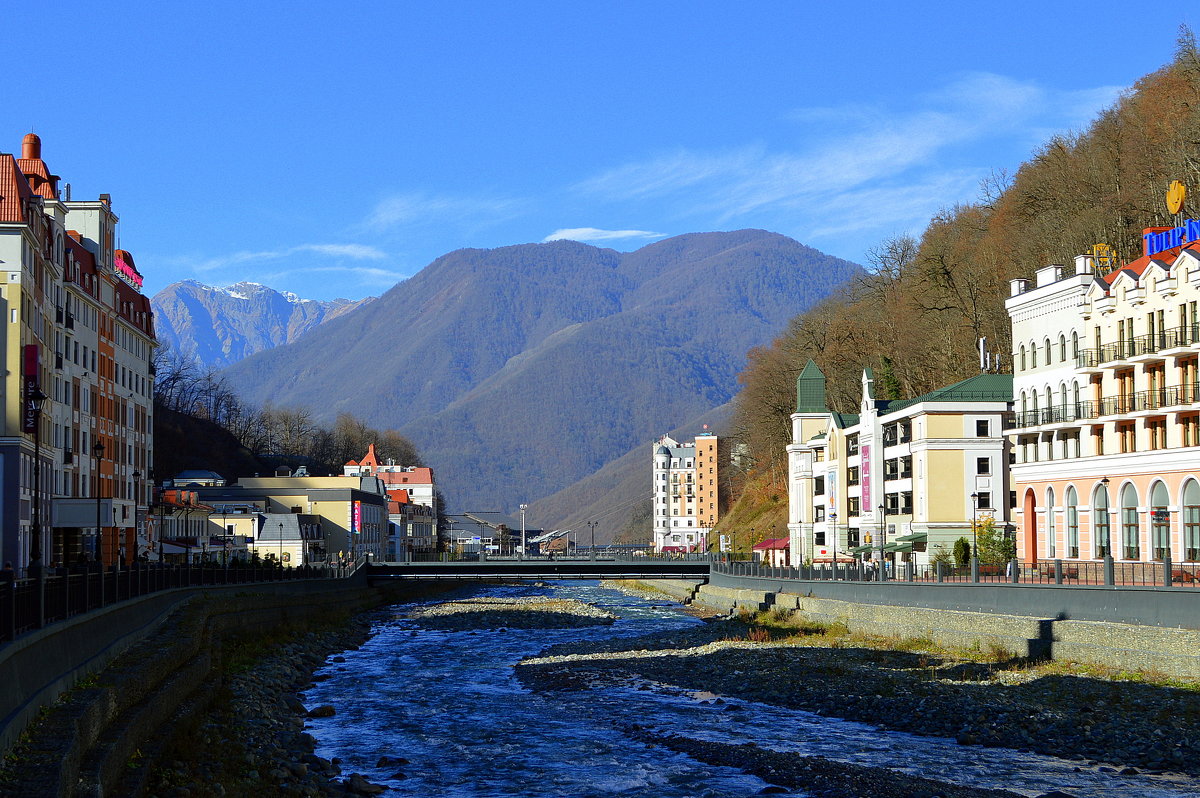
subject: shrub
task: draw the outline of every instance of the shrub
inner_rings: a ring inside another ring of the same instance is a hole
[[[953,549],[953,555],[955,563],[961,567],[966,565],[970,562],[971,556],[971,546],[968,540],[964,537],[960,537],[955,541]]]

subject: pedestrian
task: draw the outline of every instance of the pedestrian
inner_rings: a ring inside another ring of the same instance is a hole
[[[0,571],[0,581],[11,582],[15,580],[15,573],[11,561],[6,561]]]

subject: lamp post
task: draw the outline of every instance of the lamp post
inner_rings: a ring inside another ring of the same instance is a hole
[[[518,558],[522,560],[526,553],[526,538],[525,515],[528,505],[526,504],[522,504],[519,506],[521,519],[521,551]]]
[[[878,505],[879,517],[879,543],[880,559],[879,564],[880,572],[879,581],[884,581],[884,577],[886,570],[885,552],[886,520],[886,508],[884,504]]]
[[[588,521],[587,524],[590,530],[590,555],[593,560],[595,557],[595,529],[598,524],[598,521]]]
[[[978,493],[974,492],[970,496],[972,503],[972,531],[973,535],[972,544],[972,552],[971,550],[972,559],[977,559],[977,517],[978,501],[979,497]]]
[[[140,482],[142,475],[139,469],[135,469],[132,473],[133,483],[133,497],[135,505],[134,521],[135,523],[135,532],[134,559],[137,560],[137,536],[136,532],[138,523],[141,491]]]
[[[1106,518],[1105,529],[1104,554],[1105,558],[1111,558],[1111,518]],[[1108,517],[1110,503],[1108,494],[1109,478],[1106,476],[1101,479],[1100,484],[1103,486],[1104,492],[1105,505],[1102,512]]]
[[[37,386],[28,395],[28,401],[34,415],[34,434],[35,450],[34,473],[34,496],[33,519],[31,529],[31,541],[28,568],[30,575],[35,575],[40,572],[42,552],[41,547],[42,538],[41,521],[41,488],[40,443],[41,412],[47,397]]]
[[[284,525],[283,522],[279,522],[278,526],[279,528],[279,565],[281,569],[283,566],[283,561],[282,557],[283,553],[283,529]]]
[[[831,561],[831,574],[833,579],[836,579],[836,554],[837,532],[837,512],[832,512],[828,514],[830,519],[829,524],[832,528]]]
[[[101,502],[102,496],[100,470],[105,447],[102,441],[97,440],[92,448],[96,463],[94,479],[94,486],[96,494],[96,537],[97,559],[103,571],[104,558],[103,537],[103,531],[101,523]]]

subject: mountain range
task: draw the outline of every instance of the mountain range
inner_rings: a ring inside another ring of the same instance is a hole
[[[292,293],[278,291],[257,283],[242,282],[226,287],[213,287],[191,280],[170,284],[152,297],[152,305],[155,311],[156,333],[159,341],[205,365],[217,367],[227,366],[257,352],[294,341],[318,325],[370,302],[372,298],[354,301],[345,299],[326,301],[303,299]]]
[[[345,410],[378,428],[395,428],[415,442],[436,474],[452,511],[514,510],[519,503],[535,503],[531,523],[549,528],[569,519],[633,504],[642,471],[648,496],[649,443],[662,433],[696,434],[701,418],[730,402],[750,348],[768,343],[792,318],[862,271],[860,267],[764,230],[681,235],[627,253],[566,241],[450,252],[375,300],[322,322],[294,341],[257,352],[221,372],[249,403],[304,406],[326,420]]]

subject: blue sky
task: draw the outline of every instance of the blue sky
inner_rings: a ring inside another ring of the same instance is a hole
[[[1052,133],[1080,128],[1141,76],[1170,61],[1181,22],[1200,30],[1200,6],[1193,2],[1121,3],[586,3],[582,2],[128,3],[33,3],[4,11],[9,43],[1,56],[7,77],[0,107],[0,151],[16,152],[31,127],[43,138],[43,156],[80,199],[110,192],[121,221],[121,245],[133,252],[149,293],[187,277],[219,285],[250,279],[316,299],[378,294],[447,251],[570,237],[624,250],[680,233],[753,227],[780,232],[831,254],[862,262],[867,251],[889,235],[919,232],[937,209],[978,197],[980,181],[994,169],[1014,169]]]

